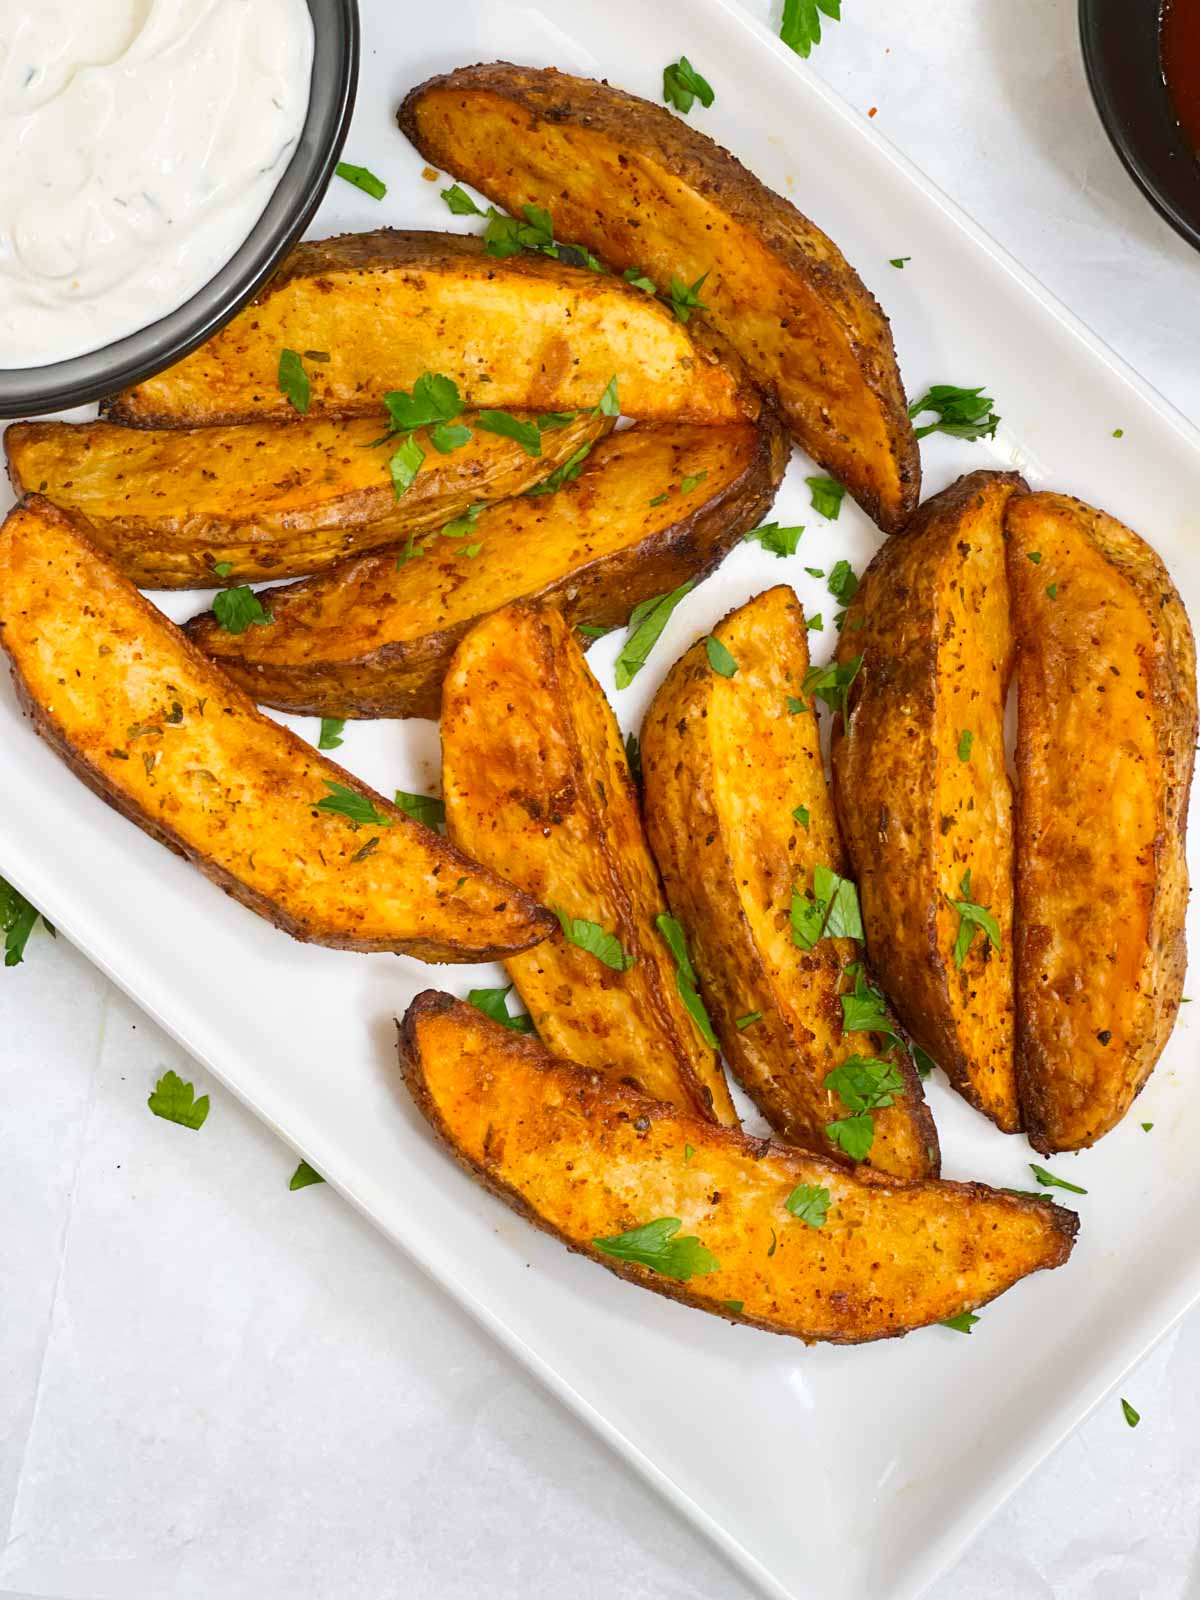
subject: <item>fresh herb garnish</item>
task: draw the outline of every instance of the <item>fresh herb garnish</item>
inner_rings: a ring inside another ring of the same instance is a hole
[[[766,550],[781,558],[795,554],[804,529],[803,525],[785,527],[776,522],[771,522],[752,530],[744,535],[745,542],[757,541]]]
[[[657,295],[657,285],[638,267],[632,266],[623,271],[622,278],[628,283],[646,293],[653,295]]]
[[[24,896],[4,879],[0,877],[0,930],[4,935],[5,946],[4,963],[5,967],[14,967],[22,962],[26,946],[39,917],[39,912]],[[53,927],[43,919],[43,924],[49,932],[54,933]]]
[[[1078,1194],[1088,1194],[1087,1189],[1055,1175],[1036,1163],[1029,1163],[1030,1168],[1039,1184],[1045,1187],[1057,1187]]]
[[[455,381],[441,373],[424,372],[415,382],[411,391],[396,390],[385,393],[384,402],[388,412],[392,433],[408,433],[441,422],[451,422],[464,410],[464,404]]]
[[[553,908],[567,941],[595,957],[611,969],[619,973],[629,970],[635,963],[636,957],[626,952],[616,936],[598,924],[581,918],[569,918],[559,908]]]
[[[807,830],[810,826],[810,815],[809,808],[803,805],[798,805],[792,812],[792,818]]]
[[[965,1334],[970,1335],[974,1327],[981,1319],[977,1314],[967,1311],[941,1321],[940,1325],[950,1330]]]
[[[448,454],[466,445],[473,437],[472,430],[464,425],[444,423],[435,423],[428,430],[428,437],[437,451],[442,454]]]
[[[1126,1399],[1122,1397],[1121,1404],[1124,1417],[1129,1427],[1133,1428],[1137,1426],[1141,1419],[1140,1414]]]
[[[414,482],[425,458],[424,453],[413,436],[409,435],[389,460],[389,468],[396,498],[401,499]]]
[[[1115,439],[1121,439],[1124,435],[1124,429],[1119,427],[1113,430],[1112,437]]]
[[[896,258],[890,258],[889,262],[894,268],[903,269],[906,264],[912,260],[911,256],[907,256]]]
[[[300,355],[294,350],[285,347],[280,354],[277,377],[279,388],[299,415],[306,415],[309,409],[311,394],[311,386]]]
[[[471,537],[475,529],[475,525],[482,512],[487,508],[486,503],[475,503],[468,506],[463,515],[444,524],[440,531],[441,536],[451,540]]]
[[[709,274],[707,270],[689,287],[674,276],[671,276],[669,302],[672,310],[678,319],[685,324],[689,322],[693,310],[708,311],[708,307],[699,297],[703,285]]]
[[[596,640],[606,636],[614,629],[604,625],[581,623],[575,625],[576,631],[590,640]]]
[[[821,42],[821,14],[834,20],[840,20],[840,0],[784,0],[780,31],[781,40],[803,58],[808,58],[813,47]]]
[[[445,805],[443,800],[437,797],[397,790],[394,797],[396,805],[409,816],[436,831],[445,825]]]
[[[477,414],[476,425],[480,430],[497,434],[514,440],[520,444],[527,455],[537,458],[542,453],[540,432],[535,422],[523,420],[504,410],[483,410]]]
[[[824,626],[822,612],[817,612],[806,619],[806,629],[810,631],[821,631]]]
[[[395,569],[400,569],[410,561],[425,554],[425,547],[416,545],[415,540],[415,531],[410,533],[404,549],[398,555],[395,562]]]
[[[952,956],[957,967],[962,968],[978,928],[983,929],[991,945],[998,950],[1001,946],[1000,930],[997,921],[989,909],[971,901],[970,868],[964,874],[960,888],[961,899],[955,900],[947,895],[947,899],[961,918]]]
[[[588,442],[581,446],[544,480],[525,491],[527,496],[536,496],[554,493],[579,476],[583,466],[593,447],[593,442]]]
[[[959,761],[967,764],[971,758],[974,734],[970,729],[963,729],[960,733],[957,746],[957,753]]]
[[[735,1020],[735,1026],[739,1031],[743,1031],[750,1026],[758,1021],[762,1020],[764,1014],[760,1011],[752,1011]]]
[[[193,1084],[182,1080],[173,1070],[168,1070],[158,1081],[147,1102],[149,1108],[156,1116],[196,1131],[203,1125],[210,1108],[209,1095],[195,1097]]]
[[[387,185],[367,168],[339,160],[335,168],[336,175],[358,188],[377,201],[382,200],[387,194]]]
[[[867,980],[860,964],[856,964],[854,970],[854,989],[840,996],[843,1015],[843,1032],[872,1032],[902,1045],[882,993]]]
[[[704,481],[708,475],[707,469],[693,475],[686,475],[681,479],[680,488],[680,494],[690,493]]]
[[[1052,600],[1057,599],[1058,587],[1057,583],[1053,583],[1046,587],[1046,596]]]
[[[851,1114],[825,1126],[829,1139],[855,1161],[864,1160],[874,1143],[875,1127],[872,1112],[892,1105],[896,1094],[903,1091],[903,1079],[895,1063],[856,1055],[849,1058],[825,1077],[824,1084],[826,1089],[837,1094]]]
[[[315,809],[326,814],[343,816],[356,828],[362,826],[389,827],[393,826],[393,819],[378,812],[371,799],[335,781],[324,779],[325,787],[330,791],[327,796],[315,802]]]
[[[289,1182],[289,1191],[297,1191],[312,1185],[323,1184],[325,1180],[307,1161],[301,1160],[298,1165]]]
[[[793,888],[790,914],[793,942],[801,949],[810,950],[823,938],[845,937],[860,940],[864,937],[856,885],[819,863],[814,869],[814,882],[811,897]]]
[[[525,1034],[533,1033],[533,1019],[526,1013],[510,1014],[506,1000],[513,987],[510,983],[507,987],[472,989],[467,996],[468,1003],[492,1020],[513,1031]]]
[[[631,732],[626,735],[625,742],[625,753],[632,780],[640,793],[643,787],[643,772],[639,738],[635,733]]]
[[[229,576],[233,569],[233,562],[226,560],[215,563],[212,570],[215,575],[222,578]]]
[[[858,579],[849,562],[840,558],[829,573],[827,584],[828,591],[844,605],[848,605],[858,591]]]
[[[837,520],[846,491],[842,484],[828,477],[808,477],[805,481],[810,489],[812,508],[819,514],[829,520]]]
[[[464,190],[457,183],[448,188],[440,191],[440,195],[452,213],[456,215],[475,215],[482,216],[486,214]]]
[[[786,702],[790,716],[805,713],[809,710],[808,704],[802,698],[796,697],[788,696]]]
[[[504,214],[489,205],[487,212],[488,225],[484,232],[485,248],[488,254],[497,259],[503,259],[518,253],[522,249],[531,249],[557,257],[557,248],[554,243],[552,218],[546,210],[527,203],[523,207],[524,221]]]
[[[229,633],[236,635],[244,634],[251,625],[270,625],[274,620],[272,614],[265,609],[258,595],[246,585],[224,589],[215,595],[213,601],[213,613],[219,627]]]
[[[802,687],[806,693],[824,702],[831,712],[844,714],[846,693],[856,678],[864,658],[860,653],[848,662],[831,662],[824,665],[810,668],[804,678]]]
[[[678,62],[669,65],[663,69],[663,101],[684,114],[689,113],[695,100],[699,99],[703,107],[708,108],[714,103],[714,92],[708,82],[693,67],[686,56],[681,56]]]
[[[930,1055],[919,1046],[914,1044],[912,1048],[912,1053],[914,1065],[921,1080],[927,1078],[936,1067],[936,1063]]]
[[[617,418],[620,414],[618,382],[616,374],[610,379],[596,405],[593,409],[594,414]]]
[[[994,436],[1000,419],[993,411],[993,400],[985,395],[982,387],[968,389],[947,385],[934,385],[918,400],[909,407],[909,417],[914,419],[926,411],[934,412],[939,420],[914,430],[918,440],[937,431],[956,437],[971,440]]]
[[[1036,565],[1041,563],[1043,554],[1039,551],[1032,552],[1027,552],[1027,559],[1032,563]]]
[[[731,678],[739,671],[736,659],[724,644],[715,635],[708,635],[705,640],[705,646],[708,662],[713,671],[724,678]]]
[[[797,1219],[816,1229],[821,1228],[825,1223],[831,1202],[830,1192],[826,1187],[802,1184],[794,1188],[785,1201],[785,1208]]]
[[[615,681],[617,689],[625,689],[642,669],[677,606],[694,586],[694,580],[688,580],[677,589],[667,594],[648,599],[635,607],[629,618],[629,634],[617,658],[615,666]]]
[[[342,736],[345,725],[345,719],[329,718],[322,718],[318,742],[318,748],[324,750],[332,750],[340,747],[344,742]]]
[[[696,1236],[676,1237],[682,1224],[679,1218],[660,1218],[619,1235],[592,1240],[593,1246],[605,1254],[620,1260],[640,1265],[680,1282],[685,1282],[694,1276],[710,1274],[719,1270],[719,1262]]]
[[[655,926],[663,938],[676,962],[676,983],[679,994],[705,1043],[714,1049],[718,1048],[718,1042],[706,1009],[698,992],[698,978],[689,956],[682,926],[675,918],[666,913],[660,913],[655,919]]]

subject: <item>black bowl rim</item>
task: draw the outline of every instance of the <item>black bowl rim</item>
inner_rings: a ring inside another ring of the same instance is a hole
[[[1111,85],[1100,58],[1099,39],[1102,29],[1097,13],[1097,0],[1079,0],[1079,24],[1083,57],[1090,90],[1108,137],[1122,163],[1145,197],[1164,220],[1195,248],[1200,250],[1200,210],[1194,217],[1182,211],[1162,189],[1160,179],[1151,164],[1145,160],[1120,115],[1113,96]],[[1192,159],[1197,159],[1183,142],[1180,134],[1181,149]],[[1156,18],[1161,16],[1161,3],[1155,5]]]
[[[182,305],[155,322],[105,347],[44,366],[0,369],[0,418],[40,415],[103,400],[178,361],[222,328],[260,289],[311,222],[325,194],[344,146],[356,100],[359,74],[360,26],[357,0],[327,0],[334,23],[336,83],[323,110],[316,90],[322,60],[319,29],[313,64],[313,87],[302,133],[293,156],[251,232],[217,274]],[[282,206],[279,216],[270,217],[280,194],[296,183],[299,168],[299,201]],[[315,0],[308,0],[316,31]]]

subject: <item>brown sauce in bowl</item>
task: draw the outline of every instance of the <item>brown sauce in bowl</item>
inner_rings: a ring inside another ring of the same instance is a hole
[[[1193,150],[1200,154],[1200,0],[1164,0],[1160,27],[1160,50],[1163,74],[1178,121]]]

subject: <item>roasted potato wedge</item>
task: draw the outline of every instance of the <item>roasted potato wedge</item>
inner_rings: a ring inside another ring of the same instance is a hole
[[[444,683],[442,708],[443,794],[450,837],[558,914],[564,925],[534,958],[511,958],[507,968],[547,1048],[640,1085],[649,1094],[729,1124],[737,1120],[717,1056],[687,1009],[675,959],[655,921],[668,912],[659,877],[644,836],[637,798],[616,720],[566,621],[556,611],[510,605],[479,623],[460,644]]]
[[[654,1101],[632,1086],[550,1056],[537,1041],[520,1037],[449,996],[427,990],[411,1004],[400,1030],[400,1065],[418,1108],[460,1164],[526,1219],[633,1283],[726,1318],[811,1341],[854,1343],[894,1336],[976,1309],[1033,1271],[1063,1265],[1070,1253],[1079,1218],[1055,1204],[973,1184],[893,1179],[719,1127],[688,1111]]]
[[[1174,1027],[1185,970],[1185,914],[1188,895],[1185,834],[1197,728],[1195,648],[1186,611],[1160,559],[1142,539],[1112,518],[1072,498],[1043,492],[1010,502],[1007,520],[1018,682],[1017,953],[1016,957],[1017,1071],[1029,1140],[1043,1153],[1089,1146],[1123,1117],[1149,1075]]]
[[[407,390],[427,371],[453,378],[467,406],[550,412],[593,407],[615,375],[623,412],[632,418],[722,423],[757,414],[757,398],[730,364],[652,298],[619,279],[528,252],[499,260],[487,254],[481,240],[463,235],[383,230],[299,244],[258,298],[215,336],[183,360],[116,398],[107,410],[111,421],[158,428],[296,417],[277,379],[281,352],[318,350],[323,359],[305,363],[311,386],[310,415],[379,413],[386,391]]]
[[[798,945],[789,914],[794,893],[810,896],[818,866],[844,877],[849,872],[825,780],[815,703],[801,691],[809,663],[804,613],[791,588],[779,585],[728,615],[712,632],[736,665],[731,677],[713,670],[706,640],[699,641],[674,665],[650,708],[642,732],[646,827],[672,910],[684,929],[724,1054],[739,1081],[780,1135],[820,1154],[844,1159],[840,1121],[858,1109],[858,1121],[844,1134],[853,1151],[866,1137],[870,1166],[899,1177],[925,1177],[938,1170],[938,1138],[912,1063],[863,968],[861,947],[854,939],[826,937]],[[858,1098],[887,1100],[874,1111],[848,1105],[825,1085],[828,1075],[849,1061],[864,1061],[892,1086]],[[848,1021],[878,1015],[885,1032],[844,1027],[842,997],[850,995]]]
[[[440,527],[476,505],[503,500],[543,481],[572,456],[612,428],[610,419],[587,412],[541,435],[541,457],[531,457],[516,440],[474,429],[471,412],[458,419],[473,430],[470,442],[445,455],[436,451],[424,429],[415,436],[426,457],[410,489],[398,498],[388,466],[397,442],[370,449],[387,427],[376,417],[190,429],[140,430],[103,423],[32,422],[13,425],[4,433],[10,477],[19,496],[41,491],[54,504],[85,521],[90,537],[134,583],[150,588],[199,588],[318,572],[345,558]]]
[[[429,540],[398,566],[395,550],[372,555],[270,593],[274,624],[231,635],[208,612],[189,623],[189,635],[260,703],[300,712],[347,717],[438,716],[442,680],[457,645],[480,616],[522,598],[557,608],[572,623],[611,628],[624,622],[635,604],[709,573],[768,509],[786,464],[786,441],[777,423],[765,412],[762,422],[710,429],[687,424],[643,425],[614,434],[593,449],[577,478],[553,494],[518,498],[484,511],[472,527],[467,548],[480,547],[473,559],[464,558],[464,544]]]
[[[1012,804],[1004,750],[1004,707],[1013,658],[1003,534],[1004,507],[1024,485],[1014,474],[979,472],[962,479],[922,507],[903,540],[886,544],[870,565],[841,631],[836,661],[848,670],[861,657],[861,666],[848,691],[848,715],[833,729],[834,800],[860,893],[869,955],[910,1036],[945,1070],[953,1086],[1006,1132],[1021,1127],[1013,1061]],[[998,948],[984,928],[956,909],[956,903],[981,907],[993,918]]]
[[[828,236],[710,139],[669,111],[599,82],[496,62],[460,69],[413,88],[399,110],[399,126],[428,161],[466,180],[515,215],[529,203],[549,209],[561,238],[588,248],[617,270],[637,267],[666,293],[672,283],[698,287],[704,309],[691,319],[709,325],[740,354],[755,381],[774,398],[797,440],[889,533],[903,529],[919,500],[920,462],[887,319],[855,272]]]
[[[9,656],[18,693],[37,730],[89,788],[143,830],[187,859],[229,894],[299,939],[351,950],[404,952],[431,961],[481,961],[529,946],[554,927],[554,918],[513,886],[475,863],[286,730],[271,722],[106,561],[67,516],[36,496],[10,513],[0,532],[0,641]],[[363,812],[359,819],[318,809],[337,787]]]

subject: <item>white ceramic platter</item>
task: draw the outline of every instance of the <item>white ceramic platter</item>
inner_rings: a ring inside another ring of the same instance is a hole
[[[1080,1244],[1068,1269],[1029,1280],[987,1310],[970,1338],[937,1327],[896,1343],[859,1349],[809,1348],[686,1310],[624,1284],[521,1223],[453,1167],[415,1115],[394,1068],[394,1018],[419,988],[500,981],[494,969],[430,969],[410,960],[334,953],[296,945],[226,897],[87,793],[28,731],[5,683],[0,690],[0,868],[137,1001],[595,1427],[771,1593],[797,1600],[912,1600],[1023,1477],[1200,1293],[1200,1098],[1189,1083],[1197,1041],[1189,1009],[1136,1112],[1094,1152],[1054,1164],[1086,1188]],[[925,441],[927,490],[977,466],[1017,466],[1035,483],[1079,493],[1133,524],[1160,549],[1193,611],[1200,616],[1200,455],[1197,435],[762,29],[724,0],[461,0],[452,8],[363,0],[364,76],[347,159],[368,165],[390,184],[382,205],[337,183],[313,233],[381,225],[456,227],[392,120],[401,93],[434,71],[496,57],[596,74],[656,99],[662,66],[685,52],[714,85],[717,103],[694,120],[830,231],[890,312],[910,394],[933,382],[986,385],[1004,419],[995,444]],[[680,607],[649,665],[629,691],[613,694],[611,667],[620,635],[601,642],[591,657],[626,727],[635,727],[669,663],[730,607],[783,578],[830,621],[836,603],[804,570],[848,555],[860,572],[878,537],[848,502],[835,525],[812,513],[797,458],[773,515],[808,525],[797,556],[784,561],[746,545]],[[930,1087],[948,1175],[1029,1187],[1026,1142],[1001,1136],[935,1082]],[[385,790],[435,787],[439,744],[432,723],[352,725],[339,758]],[[187,616],[205,597],[172,597],[171,615]],[[829,629],[813,642],[818,661],[833,648]]]

